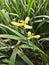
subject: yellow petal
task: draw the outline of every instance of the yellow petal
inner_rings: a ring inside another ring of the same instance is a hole
[[[28,39],[32,39],[36,38],[36,39],[40,38],[40,35],[37,35],[33,36],[29,36]]]
[[[34,33],[31,34],[34,35]]]
[[[16,2],[16,0],[12,0],[15,2]]]
[[[11,22],[12,25],[19,26],[23,26],[24,24],[23,23]]]
[[[32,26],[26,25],[23,26],[27,29],[32,29]]]
[[[28,39],[32,39],[33,38],[32,34],[31,36],[28,36]]]
[[[31,39],[29,36],[27,39]]]
[[[20,20],[21,23],[25,22],[23,21],[25,20]]]
[[[35,35],[30,37],[31,38],[36,38],[36,39],[40,38],[40,35]]]
[[[28,22],[30,19],[31,18],[27,17],[26,16],[25,23],[28,24]]]
[[[31,32],[29,30],[28,35],[29,36],[31,36]]]
[[[32,38],[36,38],[36,39],[40,38],[40,35],[34,35],[36,36],[32,36]]]

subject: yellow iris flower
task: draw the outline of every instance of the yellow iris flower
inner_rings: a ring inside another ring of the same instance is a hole
[[[35,35],[29,31],[28,34],[28,39],[36,38],[36,39],[40,38],[40,35]]]
[[[18,22],[11,22],[12,25],[18,26],[22,26],[27,29],[32,29],[32,26],[29,26],[28,23],[30,19],[29,17],[25,17],[27,18],[24,20],[20,20],[19,24]]]

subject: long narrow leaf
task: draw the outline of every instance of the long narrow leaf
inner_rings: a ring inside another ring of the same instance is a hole
[[[28,15],[30,15],[31,8],[34,2],[34,0],[29,0],[27,8]]]

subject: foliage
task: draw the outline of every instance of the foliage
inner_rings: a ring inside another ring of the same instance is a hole
[[[32,63],[31,59],[32,57],[32,59],[36,57],[34,56],[39,56],[40,58],[41,61],[42,59],[43,64],[46,65],[47,61],[48,62],[47,58],[48,60],[48,57],[44,50],[45,46],[44,45],[45,41],[49,41],[49,35],[48,37],[49,33],[49,3],[48,5],[49,0],[0,0],[0,65],[34,65],[34,63]],[[25,20],[26,17],[30,17],[30,22],[28,23],[31,27],[32,25],[32,29],[25,29],[24,27],[14,26],[10,23],[13,21],[18,22],[21,20]],[[28,31],[30,31],[34,33],[36,35],[40,35],[40,38],[38,39],[33,39],[35,38],[31,39],[28,39],[27,36]],[[32,53],[33,56],[28,56]],[[28,51],[28,54],[25,52]]]

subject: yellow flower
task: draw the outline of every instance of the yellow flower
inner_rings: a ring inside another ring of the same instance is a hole
[[[35,35],[29,31],[28,34],[28,39],[36,38],[36,39],[40,38],[40,35]]]
[[[11,22],[11,24],[13,24],[15,26],[23,26],[24,24],[23,23]]]
[[[30,19],[29,17],[25,17],[27,18],[24,20],[20,20],[20,22],[19,23],[15,22],[11,22],[12,25],[18,26],[22,26],[27,29],[32,29],[32,26],[29,26],[28,23]]]

